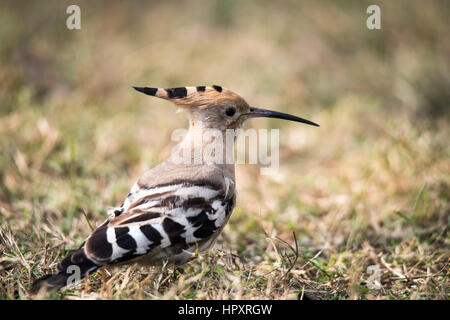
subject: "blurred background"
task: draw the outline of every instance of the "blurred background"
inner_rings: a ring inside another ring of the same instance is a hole
[[[236,209],[214,252],[191,264],[185,278],[212,259],[226,271],[212,270],[213,278],[207,278],[210,289],[191,288],[205,279],[199,279],[180,286],[180,281],[169,281],[150,290],[136,289],[106,290],[121,277],[107,281],[99,276],[91,278],[92,291],[105,298],[294,298],[302,291],[333,299],[363,298],[434,299],[448,298],[450,159],[450,72],[449,1],[257,1],[215,0],[203,1],[74,1],[81,8],[81,30],[66,29],[67,8],[73,1],[1,1],[0,8],[0,267],[2,298],[25,298],[31,279],[46,273],[67,250],[77,248],[90,232],[86,218],[95,226],[105,219],[107,206],[119,205],[136,179],[145,171],[168,157],[175,143],[169,140],[174,129],[188,127],[187,118],[168,102],[138,94],[131,86],[175,87],[218,84],[237,92],[252,105],[295,114],[321,124],[320,129],[272,119],[251,120],[246,127],[280,128],[280,168],[277,175],[261,176],[257,165],[240,165],[237,169],[238,200]],[[368,30],[366,8],[373,3],[381,8],[381,30]],[[381,289],[371,289],[368,283],[370,264],[381,270]],[[73,290],[57,297],[83,296],[83,290]],[[130,270],[132,277],[146,277]],[[150,276],[148,286],[154,285]]]

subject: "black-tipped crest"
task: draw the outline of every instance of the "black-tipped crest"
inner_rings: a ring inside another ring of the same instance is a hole
[[[132,87],[136,90],[143,93],[151,96],[155,96],[158,90],[157,88],[143,87]]]
[[[186,87],[178,87],[176,88],[167,88],[165,89],[167,92],[169,98],[183,98],[187,96],[187,91]]]
[[[216,91],[221,92],[222,92],[222,87],[217,85],[214,85],[212,86]]]

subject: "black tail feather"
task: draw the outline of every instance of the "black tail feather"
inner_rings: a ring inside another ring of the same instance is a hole
[[[42,290],[50,291],[54,290],[58,290],[68,285],[76,283],[83,278],[89,273],[95,272],[100,266],[96,264],[88,258],[84,252],[84,246],[81,246],[79,249],[72,252],[58,264],[57,268],[59,272],[56,274],[47,275],[35,281],[32,285],[30,292],[32,294],[36,294]]]
[[[67,281],[68,279],[65,274],[61,273],[57,273],[59,274],[51,275],[47,275],[41,278],[36,280],[32,285],[30,291],[31,294],[35,294],[39,293],[42,289],[46,291],[49,291],[58,290],[67,285]]]

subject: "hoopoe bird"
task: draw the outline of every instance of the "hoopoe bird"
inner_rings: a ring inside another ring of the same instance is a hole
[[[180,146],[180,152],[191,151],[189,161],[177,162],[171,157],[145,173],[132,187],[122,205],[111,209],[108,218],[97,228],[91,234],[77,250],[73,251],[57,265],[58,273],[46,276],[34,282],[31,289],[31,293],[36,293],[45,288],[45,290],[59,289],[69,284],[68,279],[74,272],[74,267],[79,270],[80,279],[106,265],[133,263],[152,265],[162,261],[167,261],[175,266],[184,264],[194,258],[197,252],[203,252],[211,248],[230,217],[236,202],[235,166],[233,162],[202,163],[195,158],[196,150],[204,144],[204,134],[214,130],[223,133],[227,130],[241,128],[244,122],[251,118],[262,117],[277,118],[299,122],[315,126],[320,125],[305,119],[284,113],[252,107],[240,96],[228,89],[216,85],[212,86],[183,87],[164,89],[160,88],[134,87],[137,91],[173,102],[177,107],[187,110],[190,120],[190,127]],[[210,143],[223,144],[219,139]]]

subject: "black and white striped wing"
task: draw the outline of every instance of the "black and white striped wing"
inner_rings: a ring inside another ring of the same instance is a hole
[[[235,204],[235,194],[228,194],[228,190],[214,184],[181,182],[176,184],[158,186],[147,189],[140,188],[135,185],[122,206],[113,210],[114,216],[109,219],[92,234],[87,240],[84,247],[87,257],[99,264],[117,263],[145,256],[150,263],[160,259],[167,258],[176,264],[185,263],[196,250],[203,251],[209,248],[226,223]]]

